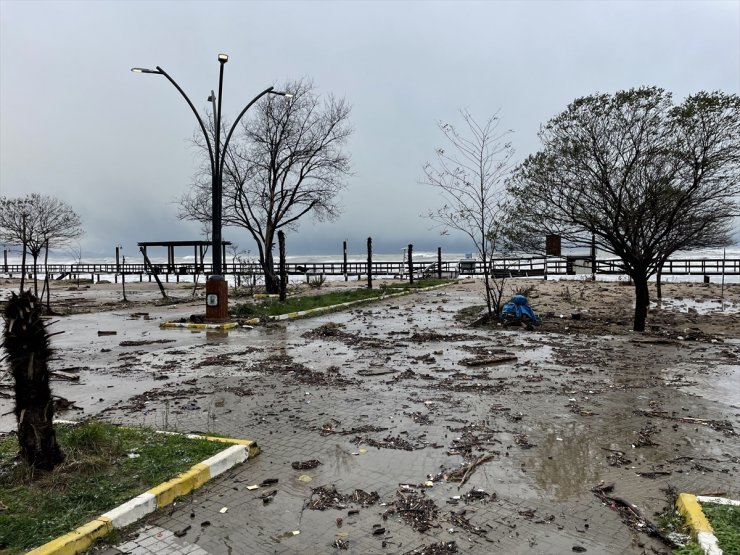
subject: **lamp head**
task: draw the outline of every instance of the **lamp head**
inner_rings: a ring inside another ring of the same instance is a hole
[[[156,74],[160,74],[162,73],[159,69],[154,70],[145,68],[135,67],[130,69],[132,70],[131,71],[135,73],[145,73]]]
[[[226,54],[220,53],[218,56],[218,61],[222,64],[226,63],[228,60],[228,55]]]

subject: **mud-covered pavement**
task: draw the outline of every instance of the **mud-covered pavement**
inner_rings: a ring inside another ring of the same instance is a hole
[[[80,380],[54,380],[54,392],[79,406],[60,415],[69,419],[94,415],[118,422],[185,431],[209,432],[257,440],[263,454],[149,520],[150,524],[176,533],[178,544],[214,554],[241,553],[669,553],[663,540],[648,535],[650,523],[670,503],[672,491],[740,495],[740,326],[736,312],[707,315],[689,310],[654,314],[648,334],[629,333],[632,292],[601,284],[539,285],[530,295],[535,309],[546,317],[541,329],[472,328],[455,318],[460,309],[480,303],[480,283],[459,284],[320,317],[224,333],[158,329],[159,321],[193,312],[193,307],[131,308],[69,317],[54,325],[68,332],[55,338],[57,369],[70,369]],[[132,531],[127,549],[154,536],[142,529]],[[599,292],[614,303],[588,304]],[[637,506],[643,519],[628,510],[623,502]],[[0,406],[10,411],[10,401],[2,396]],[[702,301],[699,288],[690,302]]]

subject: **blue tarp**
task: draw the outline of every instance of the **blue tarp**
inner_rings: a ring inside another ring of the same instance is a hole
[[[519,322],[528,320],[535,324],[539,324],[541,320],[532,309],[529,305],[527,297],[523,295],[514,295],[509,302],[503,305],[501,312],[501,320],[505,322]]]

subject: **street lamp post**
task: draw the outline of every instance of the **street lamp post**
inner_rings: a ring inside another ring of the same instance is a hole
[[[219,78],[218,97],[214,98],[213,90],[208,100],[213,103],[215,130],[215,145],[212,146],[209,135],[201,117],[191,101],[175,80],[158,65],[156,69],[132,68],[132,72],[164,75],[185,99],[197,119],[206,141],[211,165],[212,189],[212,272],[206,284],[206,320],[210,322],[219,322],[228,319],[228,286],[223,275],[222,246],[222,179],[224,163],[224,155],[231,137],[237,125],[248,109],[264,95],[273,94],[291,98],[291,94],[280,91],[275,91],[273,87],[269,87],[253,98],[241,112],[232,125],[222,147],[220,138],[221,124],[221,113],[224,66],[228,59],[228,54],[219,54]]]

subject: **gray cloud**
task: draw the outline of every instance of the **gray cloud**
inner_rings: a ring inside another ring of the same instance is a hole
[[[471,250],[460,237],[441,238],[420,215],[441,202],[436,192],[419,184],[422,166],[441,142],[436,120],[455,120],[462,106],[482,120],[501,108],[502,124],[515,131],[512,138],[519,160],[538,148],[537,129],[579,95],[654,84],[672,91],[678,100],[700,89],[740,93],[740,3],[734,2],[175,2],[32,2],[0,1],[0,194],[14,196],[33,191],[56,195],[80,211],[87,233],[82,245],[87,252],[110,253],[118,242],[134,253],[136,241],[198,238],[198,225],[177,221],[174,201],[188,186],[198,162],[190,143],[196,121],[173,87],[160,76],[130,74],[130,66],[163,67],[179,82],[201,110],[211,89],[217,89],[218,52],[228,52],[224,93],[224,114],[234,116],[262,88],[289,78],[311,76],[321,91],[346,97],[353,107],[352,120],[355,132],[349,145],[356,171],[343,198],[344,214],[337,222],[314,224],[308,221],[288,237],[289,252],[339,252],[343,238],[358,246],[374,235],[377,251],[395,252],[410,242],[422,249]],[[226,230],[225,237],[251,249],[244,231]]]

